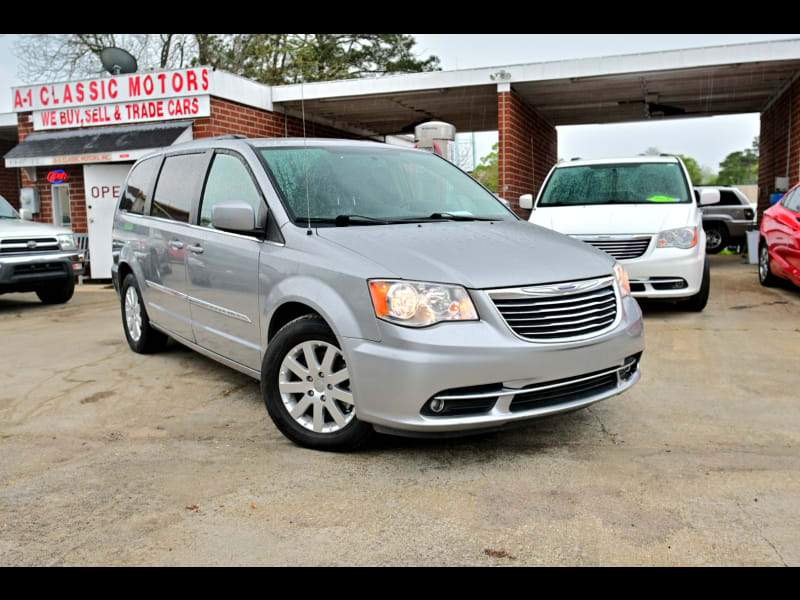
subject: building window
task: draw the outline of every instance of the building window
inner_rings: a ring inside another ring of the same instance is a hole
[[[69,190],[69,184],[60,184],[51,186],[53,203],[53,223],[59,226],[67,227],[71,229],[71,216]]]

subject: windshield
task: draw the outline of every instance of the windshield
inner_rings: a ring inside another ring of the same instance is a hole
[[[564,167],[556,169],[551,176],[537,206],[555,206],[629,203],[642,204],[660,204],[690,203],[691,199],[683,171],[678,163],[628,163]]]
[[[19,218],[19,215],[15,209],[0,195],[0,218],[17,219]]]
[[[512,219],[516,218],[497,199],[468,175],[450,163],[430,153],[393,148],[333,147],[260,148],[261,153],[284,199],[292,219],[301,224],[310,216],[313,221],[324,222],[375,224],[421,219],[468,219],[479,218]]]

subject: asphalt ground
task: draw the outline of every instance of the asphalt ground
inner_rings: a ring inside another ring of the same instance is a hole
[[[44,307],[33,294],[0,295],[0,565],[593,565],[800,565],[800,288],[761,288],[754,265],[743,264],[739,256],[711,256],[712,288],[709,304],[703,313],[685,313],[670,306],[644,303],[646,342],[642,380],[632,390],[577,412],[542,419],[522,428],[458,439],[422,440],[381,436],[366,449],[347,455],[304,450],[287,441],[270,422],[255,381],[172,342],[163,353],[144,357],[130,351],[123,336],[118,298],[102,285],[80,285],[69,304]]]

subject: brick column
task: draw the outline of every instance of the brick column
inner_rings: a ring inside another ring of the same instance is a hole
[[[550,169],[557,161],[557,133],[554,126],[547,122],[541,115],[506,84],[501,84],[498,88],[498,195],[508,200],[517,214],[524,218],[528,218],[530,211],[519,208],[519,196],[528,193],[536,195]],[[507,90],[503,90],[503,85],[507,86]]]
[[[789,176],[789,189],[800,181],[800,80],[795,80],[761,115],[761,122],[759,142],[758,197],[758,207],[759,223],[762,212],[770,207],[769,199],[775,191],[775,178]]]
[[[13,168],[6,168],[2,157],[14,147],[18,143],[14,141],[0,141],[0,194],[15,208],[19,209],[19,177],[17,169]]]

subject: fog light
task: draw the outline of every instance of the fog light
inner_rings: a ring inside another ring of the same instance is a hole
[[[444,410],[445,406],[445,401],[440,399],[435,399],[431,400],[430,407],[431,411],[436,413],[440,413]]]

